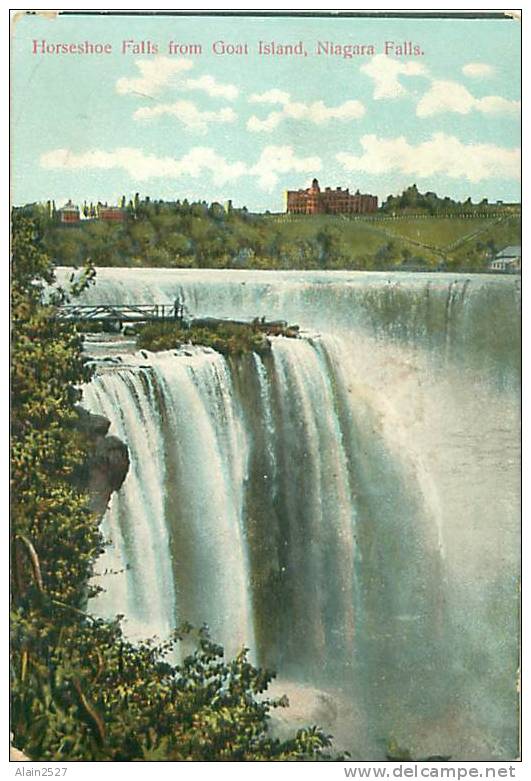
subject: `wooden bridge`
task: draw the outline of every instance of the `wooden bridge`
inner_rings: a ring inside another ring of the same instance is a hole
[[[56,307],[56,318],[61,321],[84,323],[89,327],[90,323],[108,324],[110,331],[120,330],[125,323],[142,323],[159,321],[176,322],[182,327],[198,327],[215,329],[219,326],[230,324],[237,326],[250,326],[269,335],[297,336],[299,332],[299,325],[288,326],[287,321],[281,320],[268,321],[265,317],[244,321],[208,317],[198,318],[184,318],[184,305],[177,299],[173,304],[123,304],[119,305],[107,304],[66,304]]]
[[[100,304],[84,305],[74,304],[62,305],[57,308],[57,318],[61,320],[79,322],[133,323],[174,320],[182,321],[184,316],[184,306],[177,300],[174,304],[125,304],[121,305],[107,304]]]

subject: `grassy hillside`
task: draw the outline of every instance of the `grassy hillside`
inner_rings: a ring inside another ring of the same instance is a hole
[[[481,264],[489,261],[491,254],[507,246],[521,244],[521,215],[514,215],[502,220],[487,221],[480,233],[469,236],[462,237],[460,242],[456,241],[455,245],[447,247],[447,255],[449,263],[462,266]]]
[[[386,268],[391,266],[412,265],[455,268],[460,266],[481,269],[487,267],[493,254],[508,245],[521,243],[521,214],[509,214],[502,212],[498,215],[483,217],[435,216],[400,216],[393,218],[384,218],[379,216],[355,218],[328,215],[276,217],[270,218],[288,240],[312,240],[327,228],[341,233],[342,241],[356,260],[367,258],[369,267]]]
[[[365,217],[336,215],[299,215],[251,214],[244,210],[225,211],[219,204],[153,202],[146,200],[139,203],[123,223],[114,224],[96,220],[83,220],[75,226],[62,226],[41,211],[45,249],[58,265],[79,265],[89,258],[97,266],[123,266],[286,269],[448,269],[485,270],[494,253],[508,245],[520,243],[520,213],[494,207],[484,216],[472,212],[467,219],[458,213],[454,215],[398,214],[395,218],[384,212]]]
[[[484,229],[487,219],[483,218],[475,218],[467,219],[455,217],[428,217],[422,219],[408,218],[400,218],[389,221],[389,229],[396,235],[435,247],[443,247],[477,230]]]

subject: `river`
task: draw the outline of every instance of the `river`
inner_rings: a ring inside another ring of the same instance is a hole
[[[393,739],[417,756],[448,755],[456,759],[509,759],[517,755],[518,584],[520,545],[520,288],[518,277],[410,273],[230,271],[98,268],[96,284],[83,294],[81,303],[173,303],[178,297],[189,316],[283,319],[302,327],[301,339],[273,338],[271,354],[228,358],[201,348],[155,353],[124,350],[112,368],[101,369],[84,391],[84,405],[110,418],[112,431],[129,445],[132,466],[122,489],[113,497],[102,526],[111,545],[97,565],[106,591],[91,604],[94,611],[109,617],[124,612],[126,630],[132,637],[163,636],[180,621],[205,622],[230,656],[245,644],[254,662],[276,669],[287,686],[322,690],[335,707],[331,728],[341,745],[360,759],[382,759],[386,744]],[[65,279],[70,270],[58,269],[58,279]]]

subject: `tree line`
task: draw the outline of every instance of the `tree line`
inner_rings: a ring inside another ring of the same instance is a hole
[[[238,268],[324,268],[339,258],[346,259],[349,252],[338,227],[328,226],[317,232],[300,237],[287,235],[285,227],[277,224],[264,215],[251,214],[247,209],[225,209],[220,203],[151,200],[148,196],[140,200],[138,195],[125,206],[126,220],[117,223],[100,220],[83,220],[74,226],[61,226],[53,217],[53,212],[43,205],[32,205],[21,210],[39,223],[44,249],[57,265],[79,266],[89,260],[95,266],[134,266],[187,268],[191,267]],[[89,215],[95,208],[91,205],[87,207]]]
[[[458,213],[479,213],[505,206],[500,202],[495,205],[489,203],[488,199],[484,198],[474,204],[470,196],[463,201],[455,200],[449,197],[439,197],[433,190],[422,193],[418,190],[417,185],[414,184],[407,188],[399,195],[389,195],[380,207],[380,211],[385,213],[424,212],[431,215],[442,215]]]
[[[83,203],[82,212],[87,217],[72,225],[62,225],[54,218],[53,204],[31,204],[18,210],[36,221],[42,234],[42,247],[57,265],[78,266],[89,261],[95,266],[111,266],[190,268],[316,269],[377,269],[398,267],[413,260],[420,267],[432,268],[440,266],[441,258],[427,250],[413,251],[407,241],[397,235],[392,244],[384,237],[375,237],[376,223],[371,233],[363,221],[353,221],[341,215],[312,216],[289,222],[276,215],[251,213],[245,207],[238,209],[216,203],[154,200],[137,194],[127,202],[124,195],[119,201],[126,219],[118,222],[90,218],[98,212],[94,204]],[[470,199],[462,203],[430,193],[420,193],[414,184],[398,196],[389,196],[379,209],[382,215],[418,214],[437,215],[481,214],[494,208],[485,201],[474,205]],[[473,262],[480,267],[489,253],[489,246],[477,248]],[[447,227],[449,245],[456,236],[450,223]],[[468,257],[456,261],[471,265]]]

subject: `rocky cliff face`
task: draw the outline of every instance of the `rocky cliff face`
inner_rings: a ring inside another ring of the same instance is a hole
[[[120,488],[127,474],[130,462],[128,448],[120,439],[112,435],[108,435],[110,421],[103,416],[91,413],[77,405],[78,421],[76,425],[77,430],[86,436],[89,443],[89,455],[87,461],[76,476],[77,483],[90,494],[90,509],[102,516],[108,505],[112,493]]]

